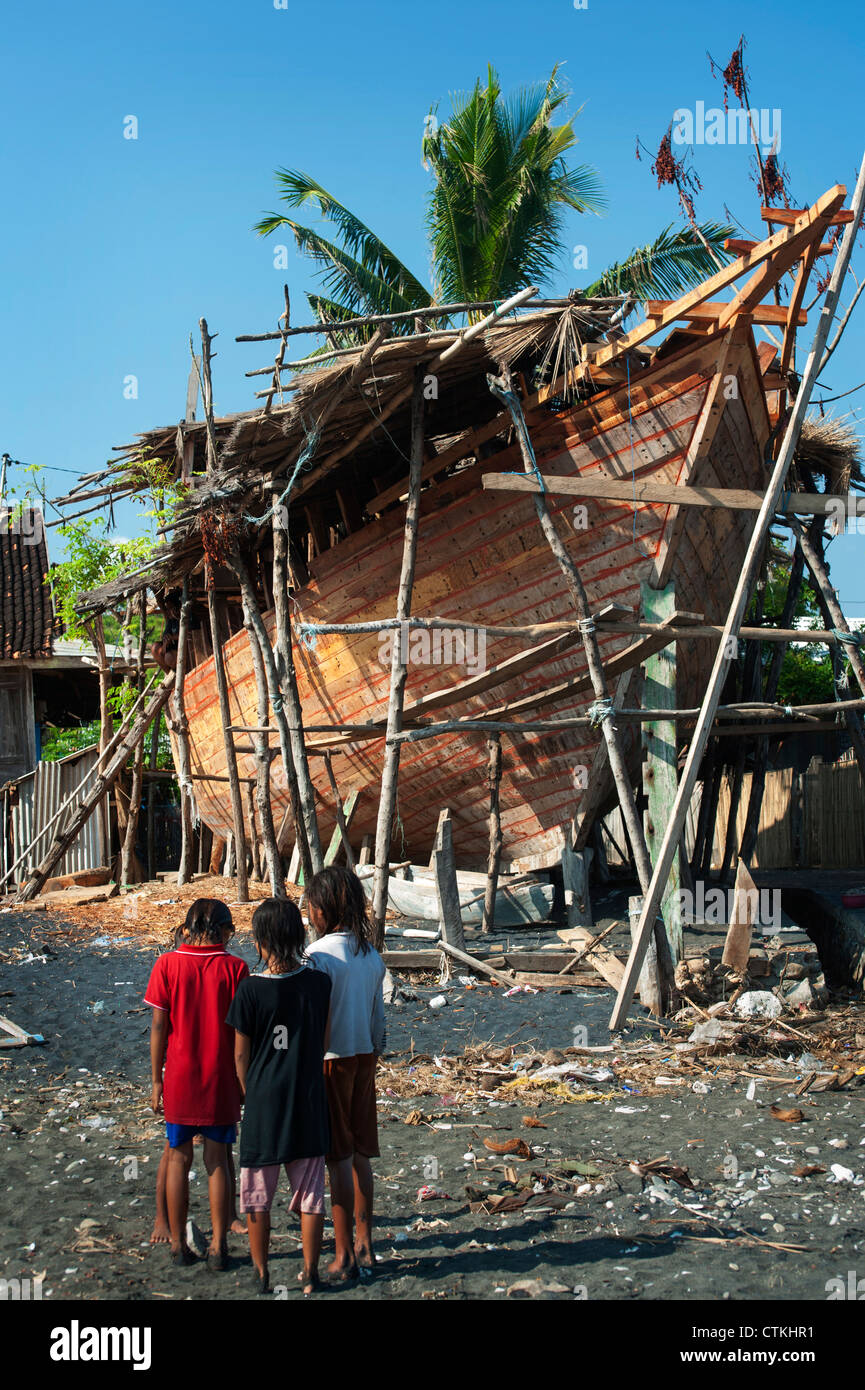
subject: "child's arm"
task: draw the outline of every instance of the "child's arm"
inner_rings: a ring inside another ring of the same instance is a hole
[[[383,999],[382,978],[376,990],[373,1003],[371,1022],[371,1035],[373,1043],[373,1049],[376,1056],[381,1055],[386,1046],[386,1022]]]
[[[251,1050],[250,1037],[236,1030],[235,1035],[235,1067],[243,1098],[245,1098],[247,1076]]]
[[[156,1115],[162,1108],[163,1083],[162,1079],[164,1060],[167,1042],[167,1012],[157,1007],[152,1007],[152,1015],[150,1037],[151,1077],[151,1108]]]

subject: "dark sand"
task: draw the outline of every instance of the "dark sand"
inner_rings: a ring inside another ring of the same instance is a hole
[[[704,1060],[706,1093],[693,1091],[694,1075],[683,1076],[671,1047],[653,1057],[653,1074],[681,1080],[679,1085],[651,1085],[656,1094],[628,1094],[619,1078],[595,1086],[608,1100],[577,1103],[478,1100],[455,1105],[446,1067],[427,1094],[380,1095],[381,1157],[375,1165],[379,1264],[373,1282],[319,1296],[349,1299],[502,1298],[519,1294],[572,1299],[827,1299],[834,1280],[865,1266],[865,1092],[854,1087],[795,1100],[796,1065],[781,1086],[758,1081],[750,1100],[747,1079],[712,1079],[713,1058]],[[223,1274],[170,1267],[165,1247],[150,1247],[155,1175],[163,1140],[163,1125],[149,1111],[148,1012],[140,1001],[157,947],[140,937],[98,936],[97,928],[69,930],[54,914],[0,914],[0,1011],[48,1040],[45,1047],[0,1051],[0,1271],[5,1279],[43,1277],[44,1299],[235,1299],[253,1297],[246,1238],[231,1236],[231,1268]],[[513,995],[488,987],[448,986],[448,1007],[433,1013],[426,1002],[440,990],[429,981],[417,987],[418,999],[389,1008],[389,1060],[403,1066],[403,1091],[411,1086],[407,1052],[455,1055],[470,1043],[533,1044],[540,1051],[567,1048],[582,1024],[590,1045],[605,1044],[612,993],[605,989]],[[525,1209],[503,1215],[470,1212],[465,1186],[496,1192],[508,1166],[543,1177],[568,1161],[595,1165],[587,1193],[570,1192],[560,1210]],[[286,1298],[298,1298],[299,1230],[282,1191],[275,1205],[271,1279]],[[653,1197],[628,1164],[664,1156],[688,1169],[696,1191],[668,1184]],[[484,1149],[483,1139],[518,1136],[534,1146],[530,1160],[500,1158]],[[190,1214],[207,1234],[206,1181],[197,1151]],[[803,1107],[805,1123],[781,1124],[768,1113],[770,1102]],[[428,1181],[451,1198],[418,1202],[418,1189]],[[826,1174],[796,1178],[792,1169],[801,1162],[825,1166]],[[253,964],[249,933],[243,929],[232,948]],[[48,959],[24,960],[33,943],[51,946]],[[769,1074],[765,1057],[747,1062],[755,1073]],[[852,1179],[834,1180],[832,1163],[852,1171]],[[534,1113],[547,1128],[525,1128],[526,1113]],[[759,1240],[805,1247],[789,1252],[760,1244]],[[403,1123],[411,1110],[421,1110],[422,1124]]]

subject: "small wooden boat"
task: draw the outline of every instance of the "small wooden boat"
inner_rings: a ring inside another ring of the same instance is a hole
[[[551,919],[555,889],[549,882],[537,881],[509,884],[505,881],[500,883],[495,901],[494,919],[497,927],[516,928]],[[410,919],[439,922],[439,914],[435,880],[432,869],[412,865],[391,874],[388,884],[388,908]],[[463,926],[481,927],[486,874],[460,870],[456,875],[461,908]],[[373,866],[362,866],[358,871],[368,897],[372,898]]]

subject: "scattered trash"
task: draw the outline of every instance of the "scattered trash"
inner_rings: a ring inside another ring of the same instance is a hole
[[[435,996],[428,1001],[428,1007],[434,1011],[446,1006],[450,1003],[444,994],[440,994]]]
[[[770,1107],[770,1113],[775,1120],[788,1123],[802,1123],[805,1119],[804,1111],[797,1107],[783,1107],[773,1103]]]
[[[844,1182],[853,1181],[855,1177],[853,1171],[839,1164],[831,1164],[831,1172],[836,1182]]]
[[[783,1011],[782,1003],[775,994],[769,991],[748,991],[740,996],[733,1007],[737,1016],[741,1018],[755,1018],[774,1019],[780,1017]]]
[[[534,1152],[524,1139],[515,1137],[503,1142],[498,1142],[488,1138],[483,1139],[484,1147],[495,1154],[506,1154],[528,1159],[534,1157]]]

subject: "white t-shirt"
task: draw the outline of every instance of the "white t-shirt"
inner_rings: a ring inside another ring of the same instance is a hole
[[[352,933],[337,931],[321,937],[306,949],[312,964],[328,973],[332,983],[330,1047],[326,1054],[327,1059],[382,1052],[386,1044],[386,1030],[382,987],[386,968],[381,956],[372,946],[365,953],[357,950]]]

